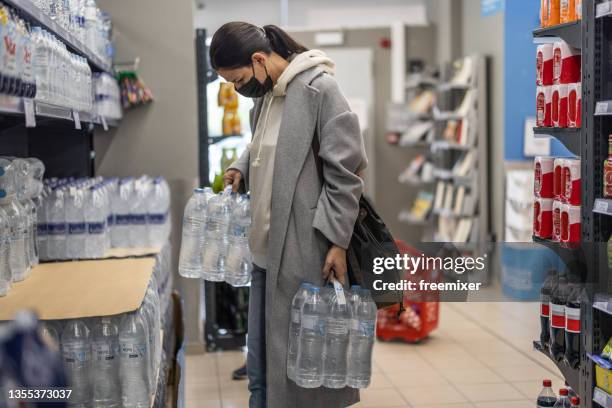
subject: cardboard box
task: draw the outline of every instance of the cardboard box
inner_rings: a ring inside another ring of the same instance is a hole
[[[43,320],[54,320],[115,315],[136,310],[142,302],[155,265],[155,257],[137,259],[84,261],[49,263],[39,265],[35,267],[30,277],[24,281],[15,284],[7,296],[0,298],[0,320],[11,320],[18,311],[26,309],[34,311]]]

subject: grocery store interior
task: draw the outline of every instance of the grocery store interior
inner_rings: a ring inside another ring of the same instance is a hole
[[[174,2],[158,0],[0,0],[0,271],[0,407],[39,406],[52,401],[57,407],[320,408],[612,407],[612,235],[612,1],[606,0],[313,0],[197,0]],[[376,273],[376,258],[394,256],[423,260],[423,264],[388,266]],[[413,282],[418,285],[379,290],[375,282]]]

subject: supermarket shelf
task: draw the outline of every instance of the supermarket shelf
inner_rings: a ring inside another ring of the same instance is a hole
[[[450,170],[435,168],[433,171],[433,176],[438,179],[448,181],[453,181],[454,184],[468,187],[472,186],[475,181],[475,176],[460,176],[456,175]]]
[[[398,181],[402,184],[413,186],[420,186],[433,184],[435,181],[434,179],[426,180],[421,179],[423,178],[415,177],[410,177],[408,178],[400,178]]]
[[[548,357],[555,363],[557,367],[560,371],[567,382],[573,390],[579,390],[580,382],[579,383],[580,375],[580,369],[573,369],[564,363],[563,361],[559,362],[555,361],[550,355],[548,351],[548,348],[543,346],[540,341],[533,341],[533,347]]]
[[[612,15],[612,1],[605,1],[596,5],[596,18],[600,18]]]
[[[596,387],[595,386],[593,397],[593,401],[601,406],[605,408],[612,408],[612,395],[609,394],[600,388]]]
[[[35,25],[39,25],[55,35],[71,49],[78,54],[87,58],[90,63],[95,70],[100,71],[110,72],[112,68],[110,65],[105,63],[100,59],[91,53],[86,46],[82,43],[72,34],[58,24],[34,5],[33,1],[27,0],[5,0],[6,3],[19,10],[23,16]]]
[[[473,218],[477,216],[476,214],[468,214],[462,213],[456,214],[453,210],[445,208],[441,208],[443,209],[434,209],[432,212],[437,215],[442,217],[449,218]]]
[[[579,128],[563,128],[541,127],[534,127],[533,129],[535,137],[552,137],[558,140],[571,152],[575,155],[580,156],[581,137]]]
[[[581,39],[581,22],[579,21],[556,25],[552,27],[541,28],[533,31],[533,37],[539,42],[550,42],[555,41],[555,38],[560,38],[575,48],[581,48],[582,44]]]
[[[608,295],[599,293],[595,295],[592,307],[607,314],[612,315],[612,298]]]
[[[399,221],[413,225],[419,225],[419,226],[432,224],[431,223],[433,218],[429,217],[424,219],[414,217],[410,212],[406,211],[400,213],[398,217]]]
[[[34,102],[35,113],[37,117],[73,121],[74,119],[72,110],[68,108],[40,102]],[[0,114],[17,115],[25,115],[24,98],[0,94]],[[79,112],[80,121],[84,123],[92,123],[98,125],[102,125],[102,119],[87,112]],[[118,125],[118,121],[114,119],[106,119],[107,126],[114,127]]]
[[[473,148],[473,146],[463,145],[442,140],[438,140],[440,141],[435,141],[431,143],[431,148],[433,151],[442,150],[458,150],[465,151],[469,150]]]
[[[451,111],[450,112],[446,111],[441,111],[439,112],[435,112],[433,116],[433,120],[442,122],[454,120],[461,120],[465,118],[465,115],[461,114]]]
[[[612,100],[607,100],[605,101],[598,101],[596,104],[594,116],[605,116],[612,115]]]
[[[244,137],[243,136],[242,134],[234,134],[232,135],[212,136],[209,137],[209,143],[210,145],[219,143],[227,139],[240,137]]]
[[[403,143],[398,143],[398,146],[404,148],[430,148],[431,144],[432,143],[424,140],[420,140],[412,143],[401,144]]]
[[[580,244],[576,243],[562,243],[551,241],[553,240],[538,238],[540,237],[533,236],[533,242],[541,244],[547,247],[556,253],[563,261],[567,266],[578,261],[581,261],[582,256],[582,250]]]
[[[449,83],[445,83],[438,85],[437,89],[439,92],[443,92],[455,90],[467,90],[469,89],[473,86],[469,84],[457,84],[450,82]]]
[[[593,212],[605,215],[609,215],[612,216],[612,199],[596,198],[594,204]]]

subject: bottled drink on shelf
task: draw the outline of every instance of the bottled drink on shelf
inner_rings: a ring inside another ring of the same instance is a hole
[[[579,408],[580,406],[580,399],[578,396],[574,396],[570,398],[570,400],[571,408]]]
[[[225,277],[227,248],[228,244],[228,236],[230,219],[233,207],[233,198],[231,190],[231,186],[228,186],[222,194],[214,196],[208,201],[206,214],[205,235],[205,244],[203,252],[203,271],[202,276],[205,280],[214,281],[223,281]]]
[[[162,246],[169,235],[170,231],[170,220],[169,216],[170,206],[170,190],[168,184],[164,178],[157,177],[152,181],[152,185],[149,191],[149,196],[147,199],[147,219],[149,239],[149,245],[158,247]]]
[[[291,308],[291,313],[289,331],[289,336],[287,358],[287,374],[289,379],[295,381],[295,366],[297,357],[300,338],[301,318],[301,311],[305,298],[309,293],[309,289],[313,286],[310,284],[305,282],[301,284],[292,301]]]
[[[551,315],[550,320],[550,330],[551,334],[550,345],[550,354],[556,361],[560,361],[563,359],[565,351],[565,306],[567,301],[568,289],[566,274],[560,274],[557,282],[553,288],[551,295],[550,311]]]
[[[66,243],[66,258],[71,259],[83,258],[85,251],[86,228],[85,215],[85,207],[84,196],[82,186],[74,183],[68,186],[67,194],[65,196],[65,217],[67,226]]]
[[[179,272],[181,276],[191,278],[200,278],[203,270],[203,254],[205,242],[204,238],[206,217],[206,210],[208,195],[204,189],[199,188],[194,190],[193,194],[186,206],[184,214],[181,247],[179,259]]]
[[[359,292],[359,298],[353,305],[354,310],[351,322],[348,357],[348,364],[347,385],[354,388],[365,388],[370,384],[372,368],[372,353],[375,337],[375,331],[377,311],[376,305],[373,301],[369,290],[361,289]]]
[[[540,342],[543,347],[547,347],[550,342],[550,308],[551,294],[556,271],[553,269],[549,271],[547,276],[540,291],[540,298],[541,302],[540,309],[540,321],[541,325]]]
[[[228,241],[225,277],[226,282],[233,286],[247,286],[250,282],[251,276],[250,272],[252,263],[248,242],[251,224],[250,198],[246,195],[240,197],[234,206],[231,216]]]
[[[608,137],[608,156],[604,163],[604,172],[603,189],[603,193],[604,197],[608,198],[612,197],[612,133]]]
[[[574,368],[578,368],[580,361],[580,350],[581,316],[581,300],[583,292],[583,288],[579,278],[570,274],[570,282],[568,288],[568,295],[565,310],[565,318],[566,322],[565,335],[565,360],[570,367]]]
[[[554,406],[554,408],[571,408],[571,404],[568,395],[568,390],[569,389],[563,388],[559,390],[559,397],[556,402]]]
[[[63,359],[72,392],[71,399],[71,404],[77,406],[85,407],[89,405],[92,399],[90,383],[91,366],[92,360],[91,355],[90,330],[82,320],[76,319],[68,322],[63,331],[61,338]]]
[[[324,345],[325,319],[328,312],[328,307],[324,302],[320,294],[320,289],[317,287],[311,287],[302,308],[300,339],[295,371],[295,381],[298,386],[305,388],[317,388],[321,386],[323,382],[323,364],[322,357]]]
[[[543,382],[543,388],[537,398],[537,408],[549,408],[554,407],[557,401],[557,397],[552,389],[552,381],[546,378]]]
[[[325,338],[323,356],[323,385],[328,388],[345,388],[347,380],[347,354],[349,342],[349,329],[352,316],[350,306],[342,289],[339,289],[333,292],[329,305],[329,312],[326,319],[325,330]]]
[[[92,352],[93,358],[92,371],[93,405],[96,408],[114,408],[120,406],[121,400],[119,392],[119,353],[118,330],[117,326],[110,317],[102,317],[96,324],[93,330]]]
[[[0,206],[0,297],[6,296],[11,288],[12,278],[12,274],[9,261],[10,259],[9,253],[10,249],[10,232],[11,230],[8,218],[4,211]],[[4,194],[4,190],[0,190],[0,195]]]

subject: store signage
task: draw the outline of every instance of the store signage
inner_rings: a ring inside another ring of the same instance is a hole
[[[505,0],[481,0],[481,16],[486,17],[504,11],[504,4]]]

